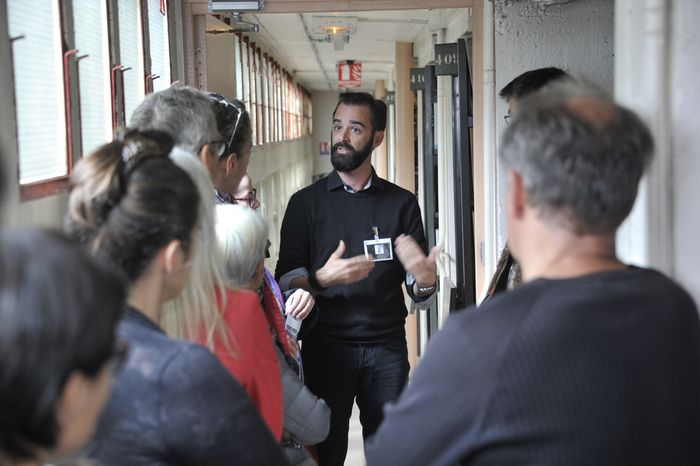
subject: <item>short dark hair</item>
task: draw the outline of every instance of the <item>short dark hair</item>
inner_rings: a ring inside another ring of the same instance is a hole
[[[333,112],[332,116],[334,117],[338,107],[342,104],[354,106],[366,106],[370,110],[372,129],[374,131],[384,131],[386,126],[387,112],[386,104],[381,99],[375,99],[371,94],[362,92],[346,92],[340,94],[338,102]]]
[[[31,230],[3,234],[0,239],[0,356],[0,459],[21,460],[35,459],[39,450],[50,450],[56,447],[60,433],[55,411],[65,384],[72,373],[79,372],[89,377],[96,377],[113,354],[115,343],[115,327],[123,309],[126,293],[124,280],[110,267],[92,258],[79,246],[57,232]]]
[[[607,94],[593,85],[572,78],[549,84],[547,88],[528,97],[517,108],[513,120],[504,133],[500,154],[505,166],[520,174],[523,180],[528,204],[536,208],[544,217],[551,218],[576,234],[607,234],[615,231],[633,207],[640,179],[652,156],[653,140],[649,129],[632,111],[615,104]]]
[[[519,100],[537,91],[546,85],[556,80],[570,76],[564,71],[555,67],[546,67],[525,72],[515,78],[511,81],[500,91],[499,96],[508,102],[511,99]]]
[[[208,94],[212,100],[212,108],[216,117],[217,129],[227,143],[226,149],[221,158],[225,158],[232,153],[236,153],[237,158],[241,158],[243,147],[251,141],[252,135],[251,120],[243,102],[236,99],[229,99],[219,94],[213,93]]]
[[[192,232],[198,220],[199,196],[196,186],[188,174],[167,157],[172,147],[172,140],[167,134],[156,131],[132,131],[125,136],[123,141],[115,141],[98,148],[96,152],[80,161],[71,177],[71,191],[64,229],[73,237],[88,245],[93,252],[107,258],[123,270],[131,282],[137,280],[159,250],[172,240],[180,240],[184,250],[188,250]]]

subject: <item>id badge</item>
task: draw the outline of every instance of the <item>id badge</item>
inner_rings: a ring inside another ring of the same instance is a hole
[[[391,238],[378,238],[376,239],[364,241],[364,248],[366,257],[374,261],[388,261],[393,260],[393,251]]]

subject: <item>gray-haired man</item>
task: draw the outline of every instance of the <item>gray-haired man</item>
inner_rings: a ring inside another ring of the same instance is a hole
[[[432,342],[411,383],[395,406],[387,408],[384,422],[366,448],[367,464],[436,465],[469,464],[618,465],[700,464],[700,329],[697,310],[689,295],[671,280],[656,271],[627,266],[615,256],[615,231],[634,205],[638,184],[652,153],[652,136],[638,117],[587,85],[565,80],[533,95],[520,104],[503,139],[501,158],[507,169],[508,189],[506,203],[510,249],[522,267],[524,286],[494,298],[480,307],[455,314]]]
[[[217,124],[209,95],[192,87],[176,85],[162,91],[150,94],[144,100],[134,111],[129,126],[141,130],[160,130],[170,135],[174,140],[176,149],[183,150],[199,158],[209,172],[217,193],[228,193],[234,191],[241,178],[232,173],[230,159],[236,154],[225,154],[227,143],[217,130]]]

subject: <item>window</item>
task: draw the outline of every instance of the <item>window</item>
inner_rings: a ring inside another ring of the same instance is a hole
[[[12,76],[19,162],[20,199],[27,200],[65,191],[75,161],[112,139],[112,126],[125,123],[120,116],[124,113],[126,121],[145,96],[147,80],[145,75],[146,65],[161,79],[153,81],[156,91],[168,87],[171,81],[169,36],[167,0],[95,0],[84,2],[72,0],[5,1],[12,54]],[[118,43],[110,42],[111,32],[118,32]],[[143,37],[147,30],[148,41]]]
[[[264,124],[264,143],[268,143],[271,141],[270,136],[270,112],[269,89],[269,60],[267,54],[262,54],[262,61],[261,77],[262,85],[262,107],[264,118],[263,120]]]
[[[144,74],[143,39],[142,31],[141,8],[139,0],[118,0],[120,65],[124,68],[121,72],[123,79],[123,98],[126,124],[128,124],[133,111],[145,96]]]
[[[13,49],[14,80],[19,156],[19,171],[20,185],[32,184],[40,181],[64,177],[69,174],[67,125],[66,120],[66,95],[64,87],[64,58],[61,29],[59,0],[38,0],[33,2],[10,0],[8,4],[9,35],[14,38]]]
[[[148,0],[148,23],[151,65],[151,72],[150,76],[153,84],[153,91],[156,92],[168,88],[171,83],[170,54],[167,13],[166,2],[159,0]]]
[[[111,139],[112,132],[110,75],[107,16],[106,2],[99,2],[95,1],[82,3],[74,12],[75,37],[79,63],[80,123],[82,142],[82,154],[86,155],[91,153],[100,146]]]
[[[249,105],[247,105],[251,121],[252,133],[252,139],[254,145],[258,144],[257,117],[256,107],[257,105],[256,74],[255,47],[255,43],[249,43],[247,48],[248,62],[248,81],[250,86],[249,89]]]
[[[243,101],[250,116],[254,145],[297,138],[311,134],[311,95],[301,86],[295,83],[291,74],[282,68],[271,56],[265,53],[245,36],[235,35],[234,42],[237,56],[235,72],[236,88],[236,97]]]
[[[244,101],[244,93],[243,70],[243,65],[242,60],[238,59],[239,60],[235,60],[235,66],[234,70],[235,74],[235,80],[236,88],[234,97],[239,100]],[[233,38],[234,42],[234,51],[238,52],[238,57],[240,57],[241,51],[241,38],[239,34],[235,34]]]
[[[256,115],[257,141],[258,144],[262,144],[265,142],[264,135],[265,130],[264,125],[263,104],[264,106],[262,91],[262,80],[263,68],[260,48],[254,48],[255,66],[255,103],[256,103],[254,111]]]

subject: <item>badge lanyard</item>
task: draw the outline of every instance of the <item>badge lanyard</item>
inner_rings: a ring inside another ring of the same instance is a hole
[[[393,251],[392,242],[390,237],[384,238],[379,238],[379,231],[377,226],[373,226],[372,229],[374,233],[374,240],[366,240],[363,242],[366,257],[375,261],[388,261],[393,260]]]

